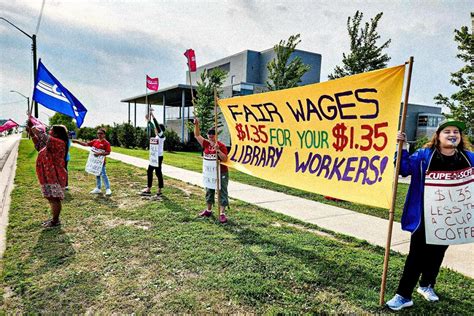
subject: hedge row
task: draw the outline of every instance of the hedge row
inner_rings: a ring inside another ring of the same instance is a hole
[[[101,125],[94,128],[87,127],[79,128],[77,131],[77,139],[91,140],[96,138],[97,128],[104,128],[106,131],[106,137],[112,146],[118,146],[126,148],[136,148],[147,149],[149,145],[149,141],[146,129],[141,127],[133,127],[133,125],[127,123],[119,124],[114,124],[113,126],[107,125]],[[193,137],[190,142],[184,143],[181,142],[179,137],[175,131],[169,130],[165,130],[165,134],[166,140],[163,148],[167,151],[199,151],[200,149],[199,145]]]

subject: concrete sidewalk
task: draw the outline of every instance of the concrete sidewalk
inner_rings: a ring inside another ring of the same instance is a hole
[[[268,209],[272,211],[287,215],[305,222],[311,223],[323,228],[367,241],[372,244],[385,247],[388,227],[388,221],[380,218],[317,202],[236,182],[230,181],[228,188],[230,197]],[[474,279],[474,243],[470,244],[458,245],[449,247],[442,266],[450,268]],[[202,174],[164,164],[162,168],[164,175],[195,185],[202,187]],[[400,223],[394,222],[391,249],[406,254],[409,249],[410,233],[401,230]],[[142,168],[148,168],[148,160],[112,152],[109,158]],[[89,149],[74,143],[75,148]],[[229,176],[232,178],[232,171]]]

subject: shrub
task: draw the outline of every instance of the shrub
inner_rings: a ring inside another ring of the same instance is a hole
[[[135,129],[132,125],[128,123],[121,124],[118,130],[118,138],[120,145],[121,146],[127,148],[133,148],[136,146]]]
[[[192,139],[184,144],[182,150],[188,152],[198,152],[202,151],[202,148],[198,142],[193,136]]]
[[[141,127],[136,127],[135,133],[136,141],[136,146],[143,149],[147,149],[149,145],[149,139],[147,134],[146,129],[140,128]]]
[[[166,140],[164,144],[164,150],[169,151],[175,151],[179,150],[181,146],[180,139],[178,135],[175,131],[168,129],[166,129],[164,133]]]
[[[415,142],[411,147],[410,145],[410,152],[412,152],[417,151],[415,150],[422,148],[428,141],[429,143],[429,138],[427,136],[424,136],[417,138]]]
[[[114,146],[120,146],[118,135],[119,125],[115,123],[114,122],[114,126],[110,128],[110,133],[109,131],[108,139],[111,145]]]
[[[87,140],[91,140],[95,138],[96,138],[96,130],[95,128],[87,127],[81,127],[83,128],[79,128],[77,132],[77,137],[78,139]]]

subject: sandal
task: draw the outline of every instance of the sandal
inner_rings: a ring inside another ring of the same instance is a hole
[[[41,225],[43,226],[52,221],[52,219],[47,219],[49,220],[43,221]]]
[[[58,226],[62,225],[61,224],[59,220],[57,222],[53,222],[52,218],[51,220],[46,221],[42,223],[42,226],[45,228],[50,228]]]

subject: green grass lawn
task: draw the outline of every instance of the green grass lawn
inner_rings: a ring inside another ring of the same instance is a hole
[[[344,201],[335,202],[326,199],[322,196],[317,194],[281,185],[258,178],[235,170],[231,170],[230,177],[231,180],[288,194],[327,204],[333,205],[355,211],[361,213],[372,215],[381,218],[388,219],[388,210]],[[174,166],[194,171],[201,172],[202,168],[202,162],[200,153],[190,152],[164,152],[164,163]],[[396,221],[400,221],[403,207],[408,186],[407,184],[399,183],[398,188],[395,212],[394,216]],[[146,150],[138,149],[129,149],[118,147],[113,147],[112,151],[141,158],[148,159],[150,153]]]
[[[113,193],[112,197],[92,196],[88,193],[94,186],[94,177],[83,172],[88,152],[71,148],[70,189],[63,204],[62,227],[45,230],[39,224],[49,216],[47,202],[41,196],[34,169],[36,153],[30,141],[23,140],[21,144],[10,213],[7,248],[1,264],[0,313],[16,314],[141,313],[171,314],[234,313],[270,314],[279,313],[388,313],[388,309],[377,306],[384,249],[354,239],[321,231],[317,227],[238,201],[231,201],[229,224],[221,225],[214,217],[203,219],[196,215],[204,206],[203,189],[166,178],[163,201],[144,200],[136,194],[146,181],[145,171],[113,160],[107,162]],[[474,309],[472,294],[474,290],[473,280],[447,269],[441,269],[437,289],[442,301],[431,305],[414,293],[415,306],[408,311],[419,314],[469,315]],[[392,253],[388,278],[387,298],[392,296],[397,285],[405,257]]]

